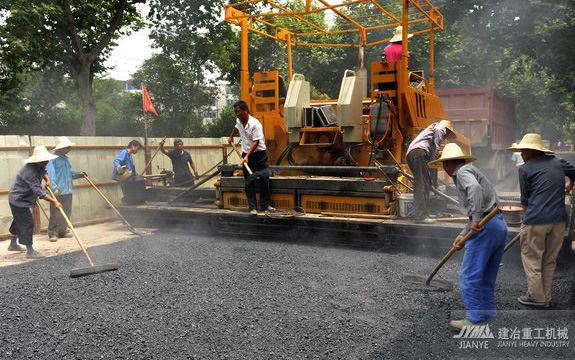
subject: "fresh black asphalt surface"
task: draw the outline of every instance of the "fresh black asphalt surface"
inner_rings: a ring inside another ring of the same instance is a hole
[[[525,282],[518,260],[518,247],[503,260],[496,294],[501,319],[490,325],[494,336],[487,349],[460,349],[460,342],[446,324],[463,308],[457,288],[452,292],[434,291],[402,282],[400,277],[403,272],[427,274],[439,258],[399,248],[379,249],[356,249],[348,247],[235,238],[192,236],[180,231],[156,235],[90,249],[97,263],[117,262],[121,264],[119,271],[72,279],[67,276],[71,268],[85,266],[85,260],[80,252],[0,269],[0,359],[375,359],[518,358],[574,358],[575,350],[574,292],[575,272],[574,260],[563,261],[558,270],[554,288],[553,310],[527,311],[514,300],[524,292]],[[568,327],[571,343],[568,347],[542,348],[498,348],[498,327],[524,327],[529,318],[538,327]],[[441,277],[456,282],[460,258],[460,254],[439,272]]]

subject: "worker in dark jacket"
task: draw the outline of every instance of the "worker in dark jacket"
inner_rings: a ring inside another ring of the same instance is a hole
[[[463,213],[469,217],[469,221],[464,229],[454,242],[453,246],[458,249],[462,248],[463,237],[469,230],[475,233],[464,243],[465,251],[463,260],[460,270],[460,289],[466,311],[466,318],[462,320],[452,320],[449,325],[458,330],[471,325],[494,320],[496,315],[494,290],[497,276],[507,236],[507,226],[501,214],[495,215],[485,226],[481,226],[480,221],[498,206],[498,198],[494,188],[484,175],[474,166],[469,163],[476,159],[464,153],[456,143],[448,143],[445,147],[440,158],[429,163],[430,167],[441,167],[452,177],[458,191],[459,205]]]
[[[541,308],[550,307],[552,283],[556,265],[556,260],[562,244],[568,215],[565,208],[565,191],[570,192],[575,176],[575,167],[564,160],[555,157],[552,152],[544,146],[540,134],[526,134],[519,144],[508,149],[512,151],[520,151],[525,164],[519,167],[519,180],[521,195],[521,203],[526,209],[522,225],[521,244],[522,261],[527,281],[527,294],[519,297],[518,301],[523,305]],[[571,181],[569,185],[565,186],[565,177],[569,177]]]
[[[442,120],[430,125],[420,133],[410,144],[407,151],[407,162],[414,178],[413,184],[414,200],[414,217],[416,223],[432,223],[435,221],[429,218],[430,211],[429,206],[431,189],[433,180],[432,171],[428,166],[429,162],[437,158],[442,142],[446,139],[453,138],[455,135],[450,121],[446,120]]]
[[[36,146],[31,157],[26,160],[25,165],[18,173],[9,193],[9,203],[13,218],[13,221],[9,230],[12,236],[8,251],[25,251],[18,243],[26,246],[27,257],[32,258],[42,257],[33,247],[34,218],[33,220],[32,210],[35,206],[38,198],[42,199],[51,203],[54,207],[58,208],[62,206],[57,200],[48,195],[42,187],[42,180],[46,181],[46,186],[51,186],[50,180],[46,172],[46,164],[57,157],[49,152],[44,146]]]
[[[160,143],[160,149],[162,153],[169,157],[172,163],[174,174],[174,187],[190,187],[194,185],[194,180],[199,178],[199,176],[190,153],[184,150],[184,145],[181,139],[178,138],[173,141],[174,149],[170,151],[164,150],[165,138]]]

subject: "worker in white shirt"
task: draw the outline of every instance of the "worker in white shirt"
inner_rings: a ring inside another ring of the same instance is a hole
[[[243,101],[239,101],[234,104],[234,111],[237,117],[236,124],[231,133],[228,140],[228,144],[233,144],[233,137],[239,134],[241,140],[242,152],[242,159],[243,163],[247,163],[249,167],[259,179],[260,183],[260,209],[263,211],[271,211],[276,210],[270,206],[269,167],[262,124],[254,117],[250,115],[247,103]],[[256,185],[254,181],[247,181],[250,175],[244,165],[243,170],[245,181],[245,190],[251,215],[257,215]]]

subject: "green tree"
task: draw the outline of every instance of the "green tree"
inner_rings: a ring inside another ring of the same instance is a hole
[[[67,74],[74,80],[82,110],[82,123],[80,131],[81,135],[95,135],[96,113],[92,86],[95,75],[105,70],[104,63],[119,36],[140,27],[142,22],[134,4],[144,2],[144,0],[101,0],[93,1],[71,0],[16,0],[0,3],[0,10],[7,16],[0,27],[0,45],[2,49],[2,64],[9,68],[3,72],[9,75],[35,70],[54,71]]]
[[[202,115],[206,112],[215,93],[209,82],[199,82],[196,70],[189,67],[186,61],[182,63],[172,57],[160,53],[149,58],[134,75],[133,78],[136,83],[144,82],[149,90],[154,104],[160,116],[150,118],[151,129],[150,135],[160,136],[168,134],[174,136],[200,136],[202,131]]]

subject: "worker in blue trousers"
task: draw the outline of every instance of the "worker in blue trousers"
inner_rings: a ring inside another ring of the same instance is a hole
[[[456,238],[452,246],[461,250],[463,237],[469,230],[476,233],[465,242],[465,252],[460,271],[460,289],[466,311],[466,318],[462,320],[452,320],[449,325],[457,330],[469,326],[494,320],[496,316],[494,291],[497,276],[507,237],[507,226],[500,212],[482,227],[480,221],[498,206],[498,198],[493,186],[481,172],[478,168],[470,164],[476,158],[465,154],[457,144],[450,143],[445,146],[440,158],[429,163],[429,167],[442,168],[452,177],[458,192],[459,205],[462,212],[470,218],[463,232]]]

